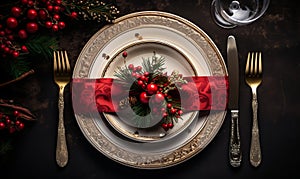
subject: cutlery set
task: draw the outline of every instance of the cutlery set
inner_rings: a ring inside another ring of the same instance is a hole
[[[236,167],[240,166],[242,159],[242,155],[239,126],[239,64],[237,47],[234,35],[229,35],[227,43],[227,60],[229,81],[228,110],[230,110],[231,120],[229,151],[229,159],[231,166]],[[70,82],[71,76],[71,69],[66,51],[56,51],[53,53],[54,61],[54,80],[59,88],[59,97],[58,101],[59,117],[57,138],[56,159],[57,164],[61,167],[67,166],[68,158],[68,152],[65,133],[64,120],[64,87]],[[253,114],[252,135],[250,149],[250,163],[256,167],[261,163],[261,153],[259,135],[257,111],[258,107],[257,94],[257,89],[262,80],[262,61],[261,52],[249,52],[248,55],[245,71],[245,82],[248,84],[252,91],[252,106]]]
[[[231,116],[230,140],[229,149],[229,158],[230,164],[234,167],[239,167],[241,163],[242,157],[241,145],[239,129],[239,71],[239,65],[237,48],[236,43],[234,36],[230,35],[227,42],[227,58],[229,82],[229,92],[228,109],[230,110]],[[255,167],[259,166],[261,162],[261,152],[259,136],[258,120],[258,116],[257,112],[258,108],[257,93],[257,87],[261,84],[262,80],[262,61],[261,52],[249,52],[246,64],[245,71],[245,80],[247,84],[252,90],[252,107],[253,115],[252,134],[250,148],[250,163]]]

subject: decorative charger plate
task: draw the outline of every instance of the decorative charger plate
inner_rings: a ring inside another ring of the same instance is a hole
[[[83,79],[114,78],[115,71],[121,66],[132,64],[135,66],[141,65],[143,59],[161,58],[165,58],[164,65],[168,75],[174,71],[179,71],[182,76],[227,76],[227,70],[223,59],[219,51],[211,39],[197,26],[185,19],[176,15],[164,12],[154,11],[143,11],[126,15],[115,20],[114,24],[106,26],[97,32],[87,43],[81,52],[75,65],[73,73],[73,79]],[[151,169],[166,168],[180,163],[189,159],[201,151],[208,145],[218,132],[222,124],[226,114],[226,110],[209,111],[203,115],[200,111],[189,112],[182,115],[171,130],[165,130],[155,123],[149,124],[145,127],[134,126],[128,118],[122,118],[120,113],[113,114],[102,112],[97,113],[93,112],[81,113],[78,109],[77,99],[73,96],[73,104],[75,117],[80,128],[88,141],[100,152],[111,159],[124,165],[136,168]],[[126,51],[126,57],[123,55]]]

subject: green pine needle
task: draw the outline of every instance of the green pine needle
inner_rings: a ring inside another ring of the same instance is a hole
[[[9,69],[10,74],[13,78],[17,78],[18,77],[24,73],[30,70],[30,66],[31,64],[30,62],[23,59],[24,58],[19,58],[17,59],[10,59],[9,63],[9,67],[10,71]]]
[[[42,56],[46,58],[44,59],[52,59],[53,55],[53,50],[57,50],[58,48],[58,43],[57,38],[46,35],[38,35],[33,37],[25,44],[29,51],[31,56]]]

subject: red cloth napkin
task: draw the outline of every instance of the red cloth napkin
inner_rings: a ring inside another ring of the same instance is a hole
[[[84,78],[73,78],[71,84],[72,92],[73,108],[76,113],[93,112],[117,112],[122,110],[119,105],[119,101],[129,96],[128,91],[124,90],[121,84],[116,82],[117,79],[109,78],[88,79]],[[179,91],[181,103],[181,105],[186,113],[188,111],[203,110],[225,110],[227,106],[228,98],[228,76],[197,76],[195,77],[185,77],[188,83],[182,85]]]

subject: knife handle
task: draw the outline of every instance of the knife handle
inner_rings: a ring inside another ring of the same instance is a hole
[[[229,154],[230,164],[234,167],[239,167],[241,163],[242,156],[240,139],[239,128],[239,114],[238,110],[231,110],[231,130],[230,137]]]

